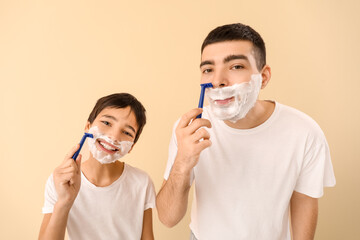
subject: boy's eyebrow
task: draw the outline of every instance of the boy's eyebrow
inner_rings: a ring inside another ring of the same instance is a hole
[[[200,68],[205,65],[214,65],[214,61],[206,60],[202,62],[201,61]]]
[[[109,118],[115,121],[118,121],[117,118],[116,118],[113,116],[104,114],[104,115],[101,116],[104,117]]]
[[[227,63],[233,60],[242,59],[248,61],[249,61],[247,56],[241,54],[239,55],[230,55],[226,57],[223,61],[223,63]]]
[[[130,129],[136,134],[136,132],[134,128],[130,125],[127,124],[126,127]]]

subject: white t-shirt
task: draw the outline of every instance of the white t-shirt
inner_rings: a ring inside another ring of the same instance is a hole
[[[81,173],[81,187],[79,192],[69,213],[67,224],[67,228],[69,239],[104,240],[120,239],[133,240],[140,240],[142,233],[143,220],[144,210],[155,207],[155,192],[153,184],[149,176],[143,171],[124,163],[124,169],[122,175],[110,185],[106,187],[98,187],[93,184]],[[52,174],[47,181],[45,191],[45,202],[42,211],[44,214],[53,212],[54,206],[57,200],[57,195]]]
[[[208,108],[204,108],[203,118],[209,119],[212,124],[212,128],[208,129],[212,145],[201,153],[198,164],[194,167],[192,179],[195,179],[195,191],[191,215],[190,227],[195,236],[200,240],[234,239],[239,240],[279,240],[290,239],[289,224],[289,202],[294,190],[315,198],[323,196],[323,187],[336,185],[328,145],[322,131],[315,121],[303,113],[290,107],[275,102],[275,110],[268,120],[255,128],[242,130],[229,127],[224,122],[214,118]],[[164,178],[168,179],[177,151],[177,145],[174,131],[169,148],[169,158]]]

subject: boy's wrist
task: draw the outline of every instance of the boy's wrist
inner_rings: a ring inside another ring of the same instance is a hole
[[[73,201],[70,201],[58,200],[55,205],[54,208],[55,210],[55,208],[61,211],[64,211],[69,212],[73,204]]]

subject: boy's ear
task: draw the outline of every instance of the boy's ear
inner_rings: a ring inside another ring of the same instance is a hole
[[[135,144],[136,143],[134,143],[128,153],[129,154],[132,150]]]
[[[271,78],[271,69],[269,65],[265,65],[261,72],[262,78],[262,82],[261,89],[264,89],[270,80]]]
[[[90,122],[88,120],[87,122],[84,129],[85,132],[88,132],[91,126]]]

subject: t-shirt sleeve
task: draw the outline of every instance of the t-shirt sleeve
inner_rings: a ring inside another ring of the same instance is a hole
[[[150,208],[154,208],[155,207],[155,203],[156,195],[154,185],[150,177],[148,176],[147,186],[146,193],[145,203],[144,207],[144,211]]]
[[[335,186],[336,182],[332,165],[331,160],[329,147],[325,138],[323,138],[318,144],[314,144],[314,147],[309,150],[305,156],[302,168],[298,179],[295,187],[295,191],[299,192],[314,198],[320,198],[323,194],[323,188]]]
[[[168,155],[168,159],[164,175],[164,179],[166,180],[168,179],[173,165],[177,154],[177,141],[176,137],[175,130],[180,120],[178,120],[174,125],[173,127],[172,134],[169,145]]]
[[[155,206],[155,199],[156,197],[154,184],[150,177],[148,175],[148,181],[146,189],[146,195],[145,200],[144,211],[150,208],[154,208]]]
[[[51,174],[47,180],[45,188],[45,197],[44,204],[42,209],[42,213],[44,214],[53,212],[54,206],[57,201],[57,195],[53,179],[53,175]]]

